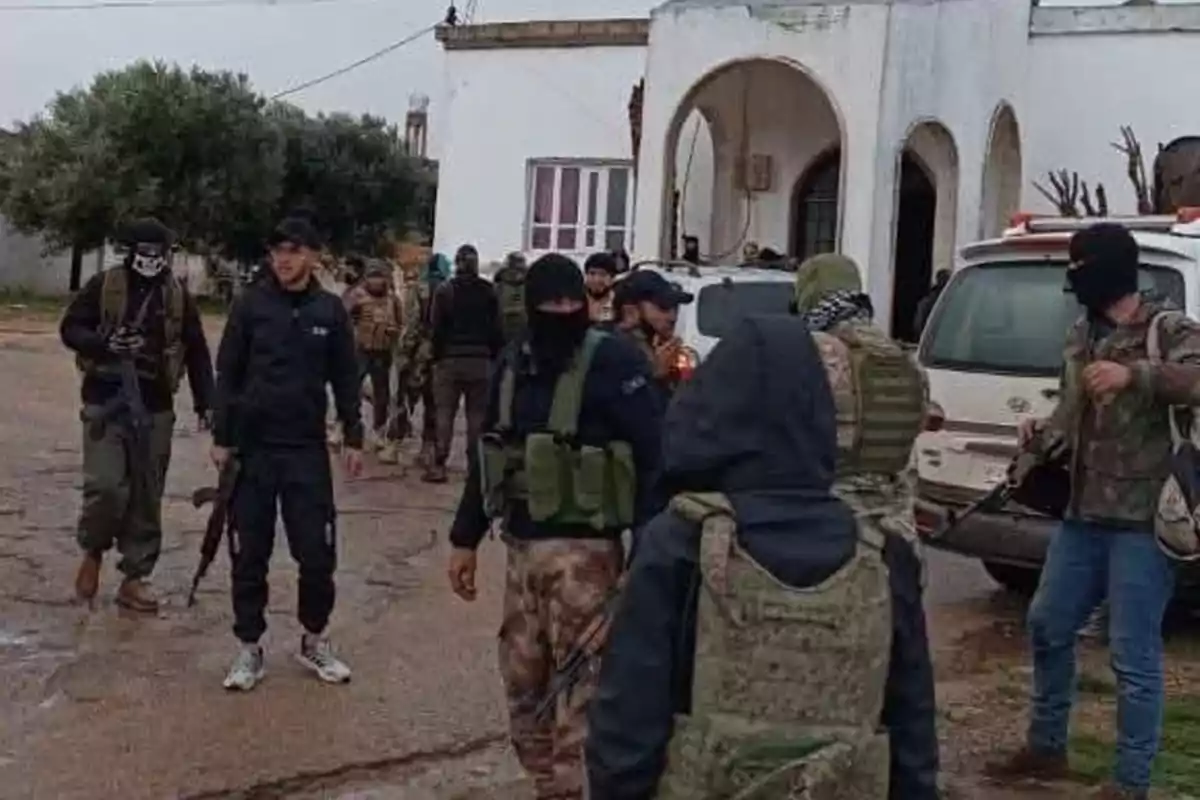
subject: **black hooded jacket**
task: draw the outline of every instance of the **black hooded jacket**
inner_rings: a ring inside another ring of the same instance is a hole
[[[788,585],[803,587],[820,583],[846,564],[855,551],[858,536],[852,511],[831,495],[836,455],[835,405],[809,331],[798,318],[765,316],[748,319],[720,342],[692,379],[679,392],[666,417],[662,467],[664,492],[719,491],[727,495],[738,516],[738,542],[762,566]],[[700,528],[666,511],[649,522],[641,534],[602,660],[599,687],[591,704],[586,759],[592,800],[641,800],[653,797],[663,770],[675,714],[690,712],[694,653]],[[920,614],[919,567],[913,558],[911,570],[898,563],[893,569],[916,583],[916,612]],[[911,607],[896,602],[897,630],[911,627]],[[892,798],[932,800],[937,794],[899,793],[894,785]],[[912,680],[911,672],[897,672],[894,646],[891,682]],[[936,738],[932,744],[932,791],[936,791]],[[928,673],[928,714],[932,731],[932,673]],[[919,634],[928,659],[922,616]]]

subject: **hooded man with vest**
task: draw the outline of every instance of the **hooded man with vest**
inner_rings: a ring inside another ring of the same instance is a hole
[[[1061,527],[1054,532],[1027,620],[1033,658],[1032,710],[1024,747],[986,769],[991,777],[1002,780],[1063,778],[1067,773],[1068,726],[1076,675],[1075,652],[1078,635],[1093,611],[1107,600],[1112,670],[1116,676],[1116,751],[1113,780],[1096,796],[1105,800],[1143,800],[1148,796],[1152,769],[1160,744],[1164,699],[1163,617],[1174,590],[1175,566],[1156,541],[1155,524],[1167,480],[1182,458],[1175,458],[1169,409],[1200,406],[1200,325],[1166,302],[1139,293],[1140,248],[1132,234],[1119,224],[1099,223],[1075,234],[1070,241],[1067,284],[1083,311],[1066,335],[1058,405],[1047,419],[1025,419],[1019,430],[1024,449],[1051,456],[1065,448],[1069,454],[1069,497]],[[1186,482],[1196,480],[1188,464]]]
[[[396,463],[395,444],[388,429],[388,424],[391,407],[391,375],[403,319],[400,300],[393,289],[391,267],[386,262],[372,261],[365,269],[363,281],[349,292],[345,300],[354,328],[362,377],[370,379],[373,411],[373,426],[381,462]]]
[[[462,245],[455,256],[455,276],[437,289],[432,302],[432,334],[434,394],[437,419],[437,447],[433,464],[425,472],[423,480],[430,483],[443,483],[447,481],[446,464],[450,453],[460,400],[464,404],[467,427],[467,453],[474,453],[486,404],[486,395],[492,361],[504,345],[499,306],[494,287],[480,276],[478,253],[473,245]]]
[[[98,589],[103,554],[115,544],[122,557],[118,567],[125,577],[116,596],[119,605],[139,612],[156,612],[158,603],[146,582],[160,555],[162,540],[161,501],[171,452],[175,395],[185,369],[197,414],[206,426],[214,392],[212,363],[197,307],[187,290],[171,271],[171,249],[175,235],[153,217],[134,222],[123,237],[128,250],[123,262],[92,277],[69,305],[60,327],[62,342],[76,353],[83,378],[81,391],[85,419],[98,419],[122,392],[121,361],[132,358],[136,369],[140,398],[149,418],[144,443],[135,455],[133,437],[116,419],[85,425],[83,444],[83,505],[76,536],[85,555],[77,573],[75,589],[79,598],[91,603]]]
[[[883,722],[890,732],[892,769],[890,797],[896,800],[936,800],[939,763],[933,673],[923,606],[923,567],[913,517],[914,488],[909,469],[912,447],[923,426],[928,398],[927,377],[909,354],[873,323],[873,308],[855,261],[839,254],[822,254],[806,260],[797,271],[794,307],[812,333],[835,403],[838,453],[832,492],[854,512],[861,528],[873,528],[886,538],[895,627]]]
[[[504,264],[492,277],[500,310],[503,335],[506,344],[516,341],[525,335],[527,324],[524,295],[524,287],[529,265],[521,252],[508,253]]]
[[[857,524],[854,512],[832,492],[838,459],[836,410],[811,333],[799,319],[775,315],[749,317],[725,336],[671,402],[664,426],[661,491],[673,499],[641,532],[601,661],[599,686],[592,700],[586,753],[591,800],[636,800],[750,796],[758,798],[827,797],[842,800],[880,800],[888,795],[888,737],[881,732],[894,624],[888,546],[877,527]]]
[[[559,697],[550,719],[539,718],[534,709],[550,694],[551,680],[606,604],[619,579],[623,563],[622,533],[636,528],[656,510],[652,489],[660,451],[661,415],[643,359],[627,341],[590,326],[582,273],[571,259],[552,253],[532,264],[526,281],[529,338],[504,349],[491,384],[478,457],[471,460],[467,481],[450,533],[453,550],[448,571],[452,589],[467,602],[476,599],[476,549],[493,522],[498,520],[508,552],[499,653],[510,718],[512,740],[520,762],[535,782],[537,800],[581,800],[583,788],[582,760],[586,709],[595,675],[583,675],[573,691]]]
[[[615,316],[613,299],[614,295],[614,281],[618,272],[617,261],[614,255],[608,252],[597,252],[587,258],[584,265],[586,287],[588,294],[589,315],[593,323],[603,324],[613,321]]]
[[[249,691],[263,678],[263,651],[258,642],[266,630],[267,580],[275,540],[277,515],[281,515],[291,554],[299,566],[298,617],[303,629],[297,660],[326,683],[345,683],[351,675],[347,666],[334,655],[326,630],[335,601],[334,573],[337,561],[336,513],[329,454],[324,442],[328,392],[331,387],[344,433],[346,469],[352,478],[361,473],[363,434],[360,404],[361,384],[352,324],[341,299],[322,288],[313,272],[321,239],[307,218],[284,219],[269,239],[272,275],[261,284],[247,289],[232,309],[219,348],[212,459],[219,470],[234,456],[240,461],[237,487],[232,500],[231,568],[234,634],[242,645],[224,682],[226,689]]]

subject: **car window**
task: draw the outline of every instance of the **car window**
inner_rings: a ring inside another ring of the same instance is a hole
[[[1065,290],[1066,265],[1041,262],[1014,262],[970,267],[948,285],[922,342],[921,359],[925,366],[1030,376],[1055,376],[1061,370],[1062,348],[1066,332],[1082,312],[1073,295]],[[1138,276],[1141,291],[1184,308],[1184,280],[1176,269],[1143,265]]]
[[[760,314],[787,314],[794,295],[792,282],[740,282],[729,281],[705,286],[700,290],[696,299],[696,322],[699,333],[707,337],[721,338],[729,333],[737,323],[748,316]]]

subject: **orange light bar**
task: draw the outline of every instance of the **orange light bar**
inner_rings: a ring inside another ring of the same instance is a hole
[[[1177,212],[1177,221],[1181,224],[1189,224],[1195,222],[1200,221],[1200,207],[1182,207]]]
[[[1016,212],[1010,219],[1010,227],[1021,227],[1025,226],[1037,216],[1030,212]]]

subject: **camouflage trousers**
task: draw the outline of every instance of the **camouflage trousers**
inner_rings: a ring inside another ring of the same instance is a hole
[[[593,660],[572,690],[558,697],[554,710],[539,720],[533,712],[544,698],[554,674],[569,656],[619,580],[624,556],[620,541],[571,539],[518,540],[505,536],[508,551],[502,625],[499,634],[499,665],[505,686],[512,741],[520,763],[534,781],[537,800],[582,800],[584,789],[583,747],[586,737],[586,711],[598,678],[598,665]]]

